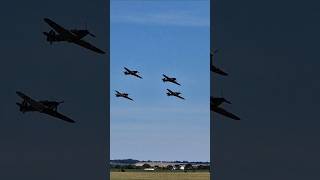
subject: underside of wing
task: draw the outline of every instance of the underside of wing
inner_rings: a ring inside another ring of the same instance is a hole
[[[59,113],[55,111],[51,110],[46,110],[42,113],[45,113],[54,117],[58,118],[67,122],[74,123],[75,123],[75,121],[66,116]]]
[[[93,51],[101,54],[105,54],[105,52],[101,50],[87,42],[83,40],[78,40],[73,42],[78,45]]]
[[[57,32],[60,34],[61,34],[65,36],[73,36],[70,32],[61,26],[51,20],[47,18],[44,18],[44,21]]]
[[[230,118],[235,120],[239,120],[241,119],[237,116],[221,108],[217,107],[211,107],[211,110],[215,112]]]

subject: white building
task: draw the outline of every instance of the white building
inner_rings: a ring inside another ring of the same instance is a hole
[[[154,168],[146,168],[143,170],[148,171],[154,171],[156,169]]]

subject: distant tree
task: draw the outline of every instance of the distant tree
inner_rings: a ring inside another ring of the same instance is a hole
[[[122,167],[119,165],[115,165],[114,168],[116,169],[120,169]]]
[[[143,164],[143,166],[141,167],[146,168],[151,168],[151,165],[149,164]]]
[[[167,168],[167,169],[171,171],[175,168],[171,165],[168,165]]]
[[[133,165],[128,165],[127,164],[126,169],[135,169],[135,166]]]
[[[181,167],[180,165],[174,165],[175,168],[179,170]]]
[[[197,169],[202,170],[209,170],[210,168],[210,166],[203,165],[199,165],[197,168]]]
[[[192,170],[193,168],[192,164],[188,163],[190,164],[186,164],[185,166],[185,170]]]
[[[122,168],[121,167],[121,172],[125,172],[126,171]]]
[[[111,163],[115,163],[128,164],[134,164],[139,162],[139,160],[129,159],[119,159],[117,160],[110,160]]]

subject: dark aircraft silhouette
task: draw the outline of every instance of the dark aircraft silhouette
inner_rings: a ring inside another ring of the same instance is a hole
[[[172,91],[169,89],[166,90],[169,92],[166,93],[168,97],[169,96],[173,96],[177,97],[181,99],[186,99],[181,96],[180,95],[181,93],[180,92],[176,92]]]
[[[180,85],[176,80],[176,78],[171,77],[173,78],[171,78],[163,74],[164,78],[161,80],[164,82],[170,82],[176,84],[180,86]]]
[[[218,74],[225,76],[226,76],[229,74],[227,73],[222,70],[218,68],[213,65],[213,55],[217,53],[218,51],[219,50],[214,50],[212,51],[211,49],[210,54],[210,71],[211,71]]]
[[[67,122],[74,123],[75,121],[57,112],[58,108],[58,106],[64,101],[59,102],[55,101],[46,101],[48,100],[42,101],[36,101],[26,95],[21,92],[17,91],[17,95],[23,99],[22,103],[16,103],[19,107],[20,108],[19,110],[24,113],[27,112],[31,112],[36,111],[42,113],[58,118]]]
[[[140,72],[136,71],[132,71],[125,67],[123,68],[127,71],[124,71],[125,76],[126,75],[130,75],[135,76],[141,79],[143,78],[137,74]]]
[[[82,40],[85,36],[89,35],[93,37],[95,37],[95,35],[94,35],[87,30],[75,30],[77,29],[67,30],[65,29],[56,23],[51,20],[47,18],[44,18],[44,20],[53,30],[48,31],[50,32],[43,32],[44,36],[45,34],[47,38],[47,41],[51,44],[54,42],[59,42],[63,41],[73,43],[93,51],[101,54],[105,54],[105,52],[101,50],[87,42],[83,40]]]
[[[240,120],[240,118],[233,114],[227,111],[220,107],[219,107],[222,103],[226,102],[225,103],[231,104],[232,103],[224,98],[215,98],[211,97],[210,100],[210,107],[211,111],[213,111],[220,114],[235,120]]]
[[[114,91],[116,92],[115,96],[117,97],[121,97],[126,98],[132,101],[133,101],[133,99],[127,96],[129,95],[126,93],[121,93],[118,91]]]

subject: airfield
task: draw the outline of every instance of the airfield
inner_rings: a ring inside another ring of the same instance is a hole
[[[153,172],[134,171],[130,172],[111,172],[110,174],[111,180],[209,180],[210,178],[210,174],[208,171],[188,172]]]

